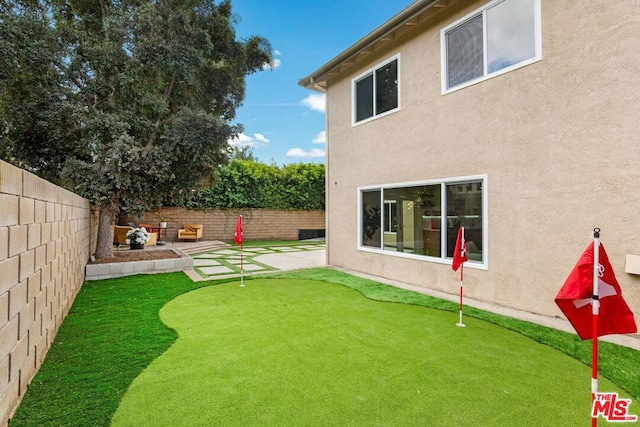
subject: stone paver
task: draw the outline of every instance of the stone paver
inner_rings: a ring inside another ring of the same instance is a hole
[[[207,266],[214,266],[219,265],[221,264],[213,259],[194,258],[194,267]]]
[[[294,245],[259,247],[253,247],[242,250],[238,247],[218,249],[192,256],[194,260],[194,271],[201,280],[235,277],[248,273],[252,273],[315,267],[325,265],[325,244],[312,245],[306,244],[300,246]]]
[[[226,274],[230,274],[234,273],[234,270],[230,268],[222,266],[218,266],[214,267],[204,267],[199,269],[203,273],[207,275],[215,275]]]

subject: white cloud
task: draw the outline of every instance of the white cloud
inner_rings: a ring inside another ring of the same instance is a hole
[[[229,140],[228,143],[233,146],[242,147],[260,147],[267,144],[271,141],[262,134],[258,133],[254,133],[252,137],[247,135],[241,132],[237,137]]]
[[[280,59],[274,58],[271,63],[265,63],[262,68],[264,69],[262,70],[272,70],[272,71],[279,67],[281,64],[282,63]]]
[[[286,154],[287,157],[304,158],[316,158],[325,156],[325,151],[321,149],[312,149],[307,151],[301,148],[293,148],[288,150]]]
[[[322,131],[317,134],[317,135],[312,141],[313,143],[322,144],[326,144],[326,132],[324,131]]]
[[[265,137],[264,136],[264,135],[259,133],[255,133],[254,136],[256,140],[260,142],[265,143],[265,144],[270,142],[270,140]]]
[[[310,94],[299,103],[309,108],[313,111],[324,113],[325,111],[325,94]]]
[[[282,63],[283,62],[279,59],[275,57],[277,56],[281,56],[281,52],[279,50],[275,50],[273,53],[273,58],[271,62],[263,64],[263,70],[270,70],[272,71],[279,67]]]

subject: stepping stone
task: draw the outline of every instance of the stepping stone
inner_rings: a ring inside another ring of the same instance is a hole
[[[234,255],[239,253],[240,252],[236,250],[224,249],[226,250],[221,250],[213,252],[216,254],[225,255]]]
[[[214,253],[204,253],[206,254],[195,255],[197,256],[192,256],[192,258],[197,259],[214,259],[221,258],[224,256]]]
[[[197,267],[200,266],[215,266],[220,265],[220,263],[214,260],[210,259],[194,259],[193,265]]]
[[[228,267],[222,266],[219,266],[215,267],[208,267],[200,268],[199,270],[203,273],[207,275],[214,275],[231,273],[235,273],[234,270]]]
[[[247,264],[243,266],[243,270],[248,271],[253,271],[264,270],[268,270],[262,266],[254,264]]]

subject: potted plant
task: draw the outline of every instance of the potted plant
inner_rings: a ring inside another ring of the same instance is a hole
[[[140,228],[135,228],[126,233],[126,243],[130,245],[130,249],[133,250],[140,249],[144,249],[144,245],[150,240],[150,235],[144,227]]]
[[[159,219],[159,227],[164,229],[165,228],[167,227],[166,217],[160,216]]]

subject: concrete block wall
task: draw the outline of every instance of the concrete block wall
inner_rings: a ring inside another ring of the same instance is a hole
[[[176,241],[178,230],[186,224],[203,224],[203,235],[202,240],[212,240],[229,241],[233,240],[238,215],[242,214],[244,230],[243,236],[246,241],[253,240],[297,240],[299,229],[325,229],[325,211],[321,210],[313,211],[252,209],[241,210],[229,209],[195,210],[188,210],[180,208],[172,208],[162,207],[162,215],[167,221],[166,234],[162,237],[167,241]],[[129,222],[148,223],[157,226],[159,219],[159,212],[148,212],[138,219],[125,217],[120,219],[120,223],[125,224]]]
[[[95,241],[97,215],[93,214],[87,200],[0,160],[0,426],[8,425],[10,417],[20,401],[33,377],[40,367],[61,324],[83,283],[85,267]]]

